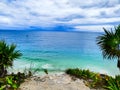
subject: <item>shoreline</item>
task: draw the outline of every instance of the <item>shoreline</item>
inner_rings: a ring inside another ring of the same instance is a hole
[[[23,71],[28,72],[29,70],[33,72],[36,71],[29,68],[24,68],[20,69],[21,68],[17,69],[13,68],[9,68],[8,70],[8,74],[11,74],[13,71],[14,73],[23,72],[23,73],[25,72]],[[47,70],[49,74],[49,75],[60,74],[64,74],[65,72],[65,70],[68,70],[66,69],[64,70],[54,70],[50,71],[52,70]],[[115,77],[116,75],[120,75],[118,74],[112,74],[103,72],[99,72],[95,70],[87,69],[81,69],[84,70],[89,70],[95,73],[98,73],[110,76]],[[33,74],[36,76],[46,75],[45,74],[44,69],[39,70],[41,71],[38,70],[38,71]],[[24,70],[26,69],[26,71]],[[80,68],[79,67],[79,69],[80,69]]]

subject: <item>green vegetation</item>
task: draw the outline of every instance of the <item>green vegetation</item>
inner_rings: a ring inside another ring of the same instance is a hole
[[[112,59],[117,58],[118,60],[117,66],[120,70],[120,25],[118,25],[118,26],[114,28],[114,32],[112,29],[111,31],[107,30],[104,28],[104,30],[105,34],[101,35],[102,36],[97,37],[97,43],[100,47],[102,51],[103,57],[105,58]]]
[[[109,90],[120,90],[120,75],[119,75],[114,78],[110,77],[106,80],[107,82],[107,86],[105,87]]]
[[[30,77],[31,74],[28,73],[28,74],[23,73],[19,72],[16,74],[12,73],[11,75],[7,75],[3,78],[4,77],[0,78],[0,90],[7,90],[5,89],[9,90],[13,90],[14,88],[14,90],[18,89],[21,83],[23,83],[26,78]]]
[[[5,41],[0,41],[0,90],[7,90],[5,89],[10,90],[10,89],[15,90],[18,88],[19,88],[20,85],[23,81],[24,83],[24,80],[32,75],[31,71],[29,71],[26,73],[21,73],[19,72],[16,74],[13,73],[10,75],[7,74],[7,69],[8,67],[12,67],[13,63],[13,59],[14,60],[18,58],[22,55],[17,49],[16,51],[16,45],[12,44],[11,45],[7,45]]]
[[[47,69],[43,69],[43,71],[46,73],[44,74],[48,74],[48,70]]]
[[[6,44],[5,41],[0,41],[0,77],[4,77],[7,73],[7,69],[8,67],[12,67],[13,63],[13,59],[14,61],[15,59],[20,57],[22,55],[18,50],[14,50],[16,49],[16,45],[13,44],[9,45]]]
[[[91,88],[103,88],[109,90],[120,90],[120,75],[119,75],[114,78],[110,76],[97,73],[92,72],[88,70],[83,70],[76,68],[78,69],[68,69],[67,68],[66,73],[70,75],[84,80],[85,85],[90,87]]]
[[[103,57],[108,59],[112,59],[117,58],[118,60],[117,66],[120,70],[120,25],[118,25],[118,26],[114,28],[114,32],[112,29],[111,31],[107,30],[104,28],[104,30],[105,34],[101,35],[102,36],[97,37],[97,43],[100,47],[102,51]],[[120,75],[118,76],[117,76],[114,78],[109,76],[109,78],[107,79],[105,79],[107,83],[105,87],[110,90],[120,90]]]

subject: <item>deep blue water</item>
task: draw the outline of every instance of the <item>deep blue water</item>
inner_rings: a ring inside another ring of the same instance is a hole
[[[75,68],[90,69],[90,70],[111,75],[115,75],[119,73],[119,71],[116,64],[118,62],[111,60],[104,60],[102,56],[101,52],[99,48],[96,44],[96,37],[100,35],[101,35],[101,33],[85,32],[65,32],[47,31],[0,31],[0,39],[4,40],[10,44],[10,43],[14,43],[17,44],[17,49],[21,51],[23,55],[20,59],[15,60],[14,65],[14,70],[21,70],[25,68],[26,67],[30,67],[31,62],[33,66],[31,67],[34,69],[36,68],[43,69],[45,68],[52,72],[53,71],[62,71],[68,68]]]

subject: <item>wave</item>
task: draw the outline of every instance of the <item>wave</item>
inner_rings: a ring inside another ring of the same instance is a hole
[[[40,66],[44,69],[53,69],[54,67],[50,64],[47,64]]]

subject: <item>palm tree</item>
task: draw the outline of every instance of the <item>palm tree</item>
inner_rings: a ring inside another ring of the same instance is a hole
[[[109,59],[113,59],[117,58],[118,60],[117,66],[120,70],[120,25],[118,25],[118,26],[114,28],[114,32],[112,29],[111,31],[107,30],[104,28],[103,28],[105,33],[102,35],[97,37],[97,43],[100,47],[102,51],[103,57]]]
[[[7,45],[5,41],[0,41],[0,77],[6,76],[4,75],[7,73],[7,69],[8,67],[12,67],[13,63],[13,60],[20,57],[22,54],[17,50],[16,49],[16,45],[12,44],[11,45]]]

